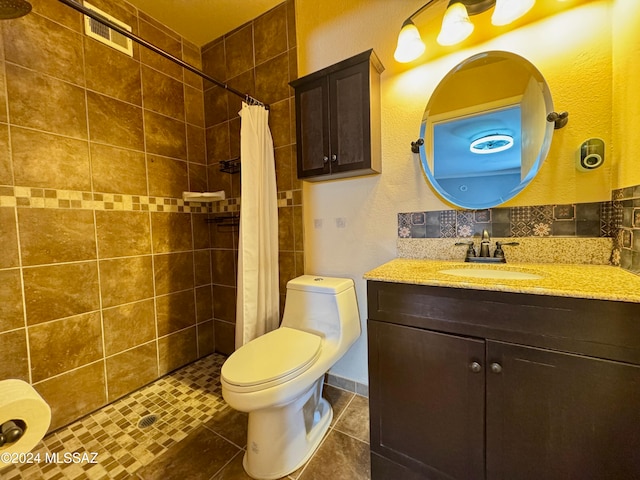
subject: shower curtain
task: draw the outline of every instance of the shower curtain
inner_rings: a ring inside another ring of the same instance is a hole
[[[241,199],[239,241],[237,291],[236,336],[235,343],[236,349],[251,340],[278,327],[279,323],[278,229],[277,196],[273,142],[268,123],[268,111],[262,106],[243,103],[240,113],[241,119]]]

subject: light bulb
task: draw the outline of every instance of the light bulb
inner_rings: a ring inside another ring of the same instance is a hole
[[[407,63],[420,57],[425,50],[425,46],[421,38],[418,30],[411,20],[407,20],[403,26],[398,36],[398,41],[394,55],[395,60],[402,63]]]
[[[456,2],[448,7],[445,13],[442,24],[441,30],[437,38],[437,42],[441,45],[446,46],[457,44],[467,38],[474,31],[474,26],[470,21],[466,8],[462,3]]]
[[[509,24],[526,14],[531,9],[535,3],[535,0],[496,0],[496,5],[492,17],[492,25],[501,26]]]

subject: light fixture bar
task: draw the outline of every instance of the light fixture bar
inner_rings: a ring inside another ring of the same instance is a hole
[[[474,31],[474,24],[470,21],[469,16],[477,15],[495,7],[492,17],[492,24],[499,26],[509,24],[527,13],[535,5],[535,0],[449,0],[442,24],[441,30],[437,38],[438,43],[445,46],[454,45],[466,39]],[[421,56],[426,48],[412,19],[419,15],[437,0],[430,0],[406,19],[399,34],[397,46],[393,57],[399,62],[406,63],[416,59]]]
[[[462,3],[466,8],[469,16],[472,16],[483,13],[491,8],[496,4],[496,0],[450,0],[448,7],[455,3]]]
[[[429,0],[428,2],[421,7],[408,17],[405,21],[405,23],[410,20],[422,13],[425,10],[432,4],[437,0]],[[403,25],[404,27],[404,22]]]

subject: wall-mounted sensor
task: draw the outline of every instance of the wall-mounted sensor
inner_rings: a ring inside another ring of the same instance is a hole
[[[579,157],[577,163],[577,169],[581,171],[590,171],[598,168],[604,163],[605,155],[605,149],[604,140],[597,138],[593,138],[586,141],[581,145]]]

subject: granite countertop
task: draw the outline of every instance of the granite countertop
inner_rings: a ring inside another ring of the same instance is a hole
[[[364,278],[368,280],[436,286],[533,294],[621,301],[640,303],[640,277],[617,267],[601,265],[513,263],[501,264],[482,264],[448,261],[398,258],[365,273]],[[543,278],[532,279],[479,278],[446,274],[440,271],[451,269],[474,269],[505,270],[538,275]]]

